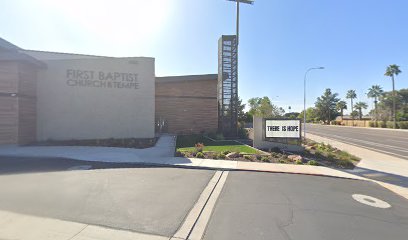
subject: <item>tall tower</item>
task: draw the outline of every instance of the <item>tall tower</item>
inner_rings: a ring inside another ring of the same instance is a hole
[[[218,44],[218,101],[219,131],[228,137],[237,137],[238,106],[238,76],[237,35],[222,35]]]

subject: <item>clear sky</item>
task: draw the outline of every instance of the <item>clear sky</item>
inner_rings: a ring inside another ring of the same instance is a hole
[[[396,88],[408,88],[408,1],[404,0],[257,0],[253,6],[242,5],[241,10],[239,82],[239,94],[245,101],[251,97],[269,96],[274,103],[287,109],[290,105],[293,110],[300,111],[303,107],[303,76],[308,67],[323,66],[327,69],[312,71],[308,77],[307,98],[308,106],[312,106],[318,96],[322,94],[325,88],[330,88],[344,99],[347,89],[355,89],[359,100],[368,102],[372,107],[372,101],[366,98],[365,94],[371,85],[379,84],[386,90],[392,89],[391,80],[383,76],[386,66],[394,63],[400,65],[403,72],[396,78]],[[225,0],[133,0],[126,1],[80,0],[58,1],[54,0],[0,0],[0,36],[18,46],[27,49],[112,56],[147,56],[156,58],[156,76],[217,73],[217,43],[220,35],[235,34],[235,4]]]

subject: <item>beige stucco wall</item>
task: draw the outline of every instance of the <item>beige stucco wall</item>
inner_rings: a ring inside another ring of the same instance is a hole
[[[57,60],[45,61],[48,68],[38,74],[37,103],[37,140],[45,140],[50,139],[59,140],[82,139],[115,138],[154,138],[155,93],[154,58],[95,58],[93,59]],[[89,80],[96,81],[93,86],[80,86],[73,84],[78,80]],[[131,79],[136,75],[126,75],[124,80],[122,76],[116,76],[116,80],[107,76],[111,72],[113,77],[116,73],[137,74],[136,81]],[[75,78],[72,70],[93,71],[93,75],[89,72],[81,77]],[[99,80],[99,71],[104,76],[103,80]],[[135,89],[135,81],[139,86]],[[128,84],[126,89],[122,84]],[[96,87],[102,84],[104,87]],[[119,84],[123,88],[118,88]]]

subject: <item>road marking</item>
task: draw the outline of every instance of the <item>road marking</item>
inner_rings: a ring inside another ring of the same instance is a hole
[[[374,207],[386,209],[391,207],[392,206],[388,203],[379,199],[370,196],[359,194],[353,194],[352,196],[354,200],[355,200],[363,204],[368,205]]]
[[[200,196],[198,200],[192,209],[187,216],[181,227],[171,239],[173,240],[178,239],[200,240],[203,235],[210,218],[212,212],[215,206],[217,200],[226,181],[229,171],[217,171],[204,190]]]

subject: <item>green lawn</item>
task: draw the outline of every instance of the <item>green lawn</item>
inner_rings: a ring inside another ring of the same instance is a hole
[[[250,154],[254,154],[258,153],[258,151],[246,145],[233,141],[213,141],[201,135],[186,135],[177,137],[177,142],[176,146],[178,151],[185,152],[190,152],[195,150],[194,146],[197,143],[203,143],[205,147],[204,147],[203,151],[223,152],[225,151],[247,153]]]

